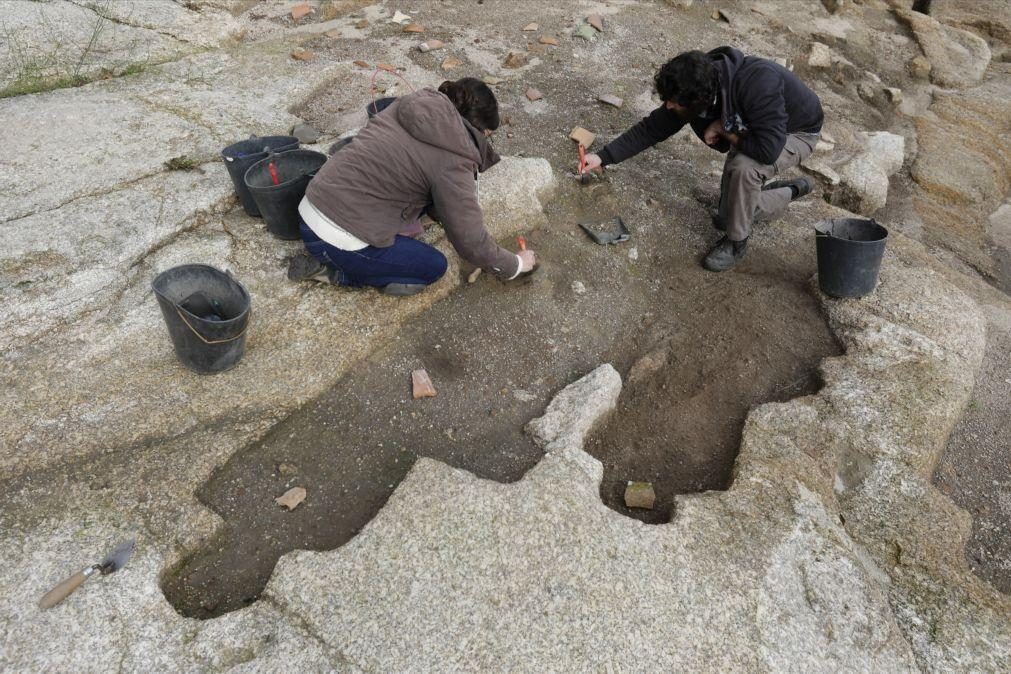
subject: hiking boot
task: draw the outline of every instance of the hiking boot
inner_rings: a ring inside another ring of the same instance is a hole
[[[384,294],[392,296],[410,296],[421,292],[429,286],[422,284],[396,283],[391,283],[380,289]]]
[[[325,265],[315,258],[307,254],[303,253],[294,256],[290,259],[288,267],[287,276],[289,280],[298,282],[303,281],[313,281],[325,283],[332,283],[330,269]]]
[[[813,188],[811,181],[805,177],[800,177],[796,179],[775,181],[767,184],[762,187],[762,191],[789,187],[792,191],[791,201],[796,200],[810,193]]]
[[[704,260],[703,265],[707,270],[717,272],[725,271],[733,268],[746,253],[748,238],[738,242],[731,241],[728,237],[724,236],[714,246]]]

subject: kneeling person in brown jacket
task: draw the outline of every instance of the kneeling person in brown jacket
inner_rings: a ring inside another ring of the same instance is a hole
[[[506,281],[534,268],[535,255],[529,250],[513,253],[497,245],[485,228],[476,185],[477,176],[500,161],[487,138],[499,125],[498,104],[490,88],[478,79],[469,78],[444,82],[437,91],[426,88],[399,99],[372,119],[350,144],[329,159],[313,179],[299,208],[302,235],[309,256],[295,256],[287,273],[292,280],[318,280],[346,286],[375,286],[392,295],[414,295],[443,276],[448,265],[445,257],[433,247],[403,234],[418,232],[417,222],[424,212],[442,223],[453,246],[464,259]]]

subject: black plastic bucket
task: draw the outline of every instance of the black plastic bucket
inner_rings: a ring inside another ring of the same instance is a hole
[[[394,97],[384,97],[371,102],[367,105],[366,109],[369,119],[374,117],[392,104],[398,98]]]
[[[172,268],[161,273],[153,280],[152,284],[177,356],[186,367],[200,374],[211,374],[229,369],[238,363],[244,352],[246,331],[250,314],[250,297],[245,288],[228,274],[210,266],[199,264],[189,264]]]
[[[231,179],[236,193],[246,213],[253,217],[260,217],[260,213],[254,200],[244,182],[244,175],[252,165],[266,157],[269,151],[280,152],[297,149],[299,145],[298,139],[293,136],[269,136],[265,137],[254,137],[231,145],[222,150],[222,156]]]
[[[256,202],[269,231],[277,238],[288,240],[300,239],[298,206],[311,179],[329,158],[324,154],[308,150],[293,150],[270,155],[250,167],[245,176],[245,183]],[[269,168],[272,161],[279,181],[275,186]]]
[[[826,220],[815,225],[819,287],[825,294],[842,298],[856,298],[864,296],[873,291],[877,282],[882,258],[888,236],[888,230],[873,220],[851,218]]]

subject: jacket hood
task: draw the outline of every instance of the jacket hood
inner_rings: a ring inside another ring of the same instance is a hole
[[[448,97],[434,90],[426,88],[401,98],[397,103],[396,110],[397,118],[402,128],[416,140],[439,148],[473,161],[481,173],[490,168],[500,160],[485,136],[462,117]]]
[[[730,46],[725,46],[711,50],[708,54],[712,60],[717,70],[719,80],[720,116],[726,131],[736,133],[742,133],[748,129],[738,114],[734,92],[734,79],[745,58],[742,52]]]
[[[720,73],[721,81],[725,86],[729,86],[733,79],[736,72],[745,59],[745,55],[740,51],[735,48],[729,46],[725,46],[711,50],[708,54],[713,61]]]

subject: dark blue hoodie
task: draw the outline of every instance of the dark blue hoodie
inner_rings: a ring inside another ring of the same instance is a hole
[[[705,129],[718,117],[727,131],[741,135],[738,150],[763,164],[773,164],[783,151],[788,133],[820,133],[823,121],[823,111],[818,97],[792,72],[770,60],[747,56],[733,47],[722,47],[708,52],[717,70],[720,85],[717,105],[707,114],[689,121],[662,105],[652,113],[607,146],[599,154],[603,165],[618,163],[672,136],[689,123],[698,137],[703,138]],[[730,148],[725,141],[715,148],[725,153]]]

